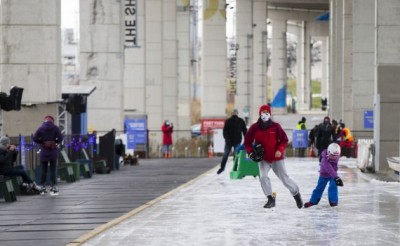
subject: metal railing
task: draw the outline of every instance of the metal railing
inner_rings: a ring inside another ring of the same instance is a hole
[[[175,130],[172,134],[173,143],[172,148],[171,157],[176,158],[202,158],[210,156],[208,152],[210,145],[214,146],[213,132],[209,131],[203,134],[193,132],[189,130]],[[59,148],[66,150],[71,161],[83,157],[80,149],[84,147],[91,156],[95,155],[98,148],[99,137],[95,138],[91,135],[83,134],[85,135],[67,135]],[[39,163],[39,146],[32,141],[32,136],[17,136],[15,137],[10,137],[11,143],[17,145],[20,153],[17,162],[20,163],[24,163],[27,169],[30,170],[34,169]],[[160,130],[147,131],[147,143],[141,144],[137,144],[134,150],[134,155],[137,155],[141,158],[163,158],[162,131]],[[286,151],[286,156],[293,156],[293,148],[291,147],[292,129],[284,129],[289,139],[289,144]],[[353,135],[357,139],[362,137],[369,138],[373,135],[371,131],[353,131]],[[218,155],[222,155],[222,153],[215,153]]]

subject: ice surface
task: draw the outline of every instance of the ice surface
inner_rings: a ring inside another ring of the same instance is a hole
[[[276,208],[272,210],[262,208],[266,201],[258,179],[247,177],[241,180],[229,180],[229,165],[225,172],[216,176],[216,169],[211,171],[193,184],[182,189],[167,198],[92,239],[83,245],[175,245],[205,245],[209,246],[234,245],[242,246],[247,245],[400,245],[400,189],[398,184],[370,181],[361,177],[354,159],[341,159],[339,173],[344,183],[344,187],[339,187],[339,206],[334,208],[329,207],[326,191],[319,205],[306,209],[298,209],[292,196],[276,177],[274,173],[270,172],[273,191],[277,192]],[[286,165],[289,176],[299,185],[304,202],[308,201],[309,197],[317,182],[319,165],[316,158],[287,158]]]

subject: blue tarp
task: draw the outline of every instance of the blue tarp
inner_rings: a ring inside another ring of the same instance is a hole
[[[324,13],[316,17],[316,20],[319,21],[329,21],[330,19],[330,14],[331,13],[327,12],[325,13]]]

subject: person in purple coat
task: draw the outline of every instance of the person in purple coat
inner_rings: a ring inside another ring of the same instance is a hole
[[[43,195],[46,191],[47,192],[45,188],[47,175],[48,166],[50,166],[50,178],[51,186],[50,191],[52,195],[57,195],[58,193],[56,172],[56,168],[58,156],[58,152],[57,145],[63,141],[63,136],[59,127],[54,124],[54,118],[51,116],[45,116],[44,121],[40,127],[38,128],[33,137],[33,141],[40,145],[40,160],[42,169],[41,180],[41,184],[44,189]]]
[[[321,154],[320,173],[316,188],[314,189],[309,202],[304,204],[304,209],[318,204],[321,198],[327,184],[329,181],[328,196],[328,200],[331,207],[338,206],[338,190],[337,186],[343,186],[343,183],[341,179],[337,174],[338,167],[338,163],[340,156],[341,149],[339,145],[335,143],[331,143],[326,150],[323,150]]]

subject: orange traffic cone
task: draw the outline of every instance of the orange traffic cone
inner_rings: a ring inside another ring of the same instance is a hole
[[[214,153],[212,144],[211,143],[208,149],[208,156],[209,158],[213,158],[214,157]]]

